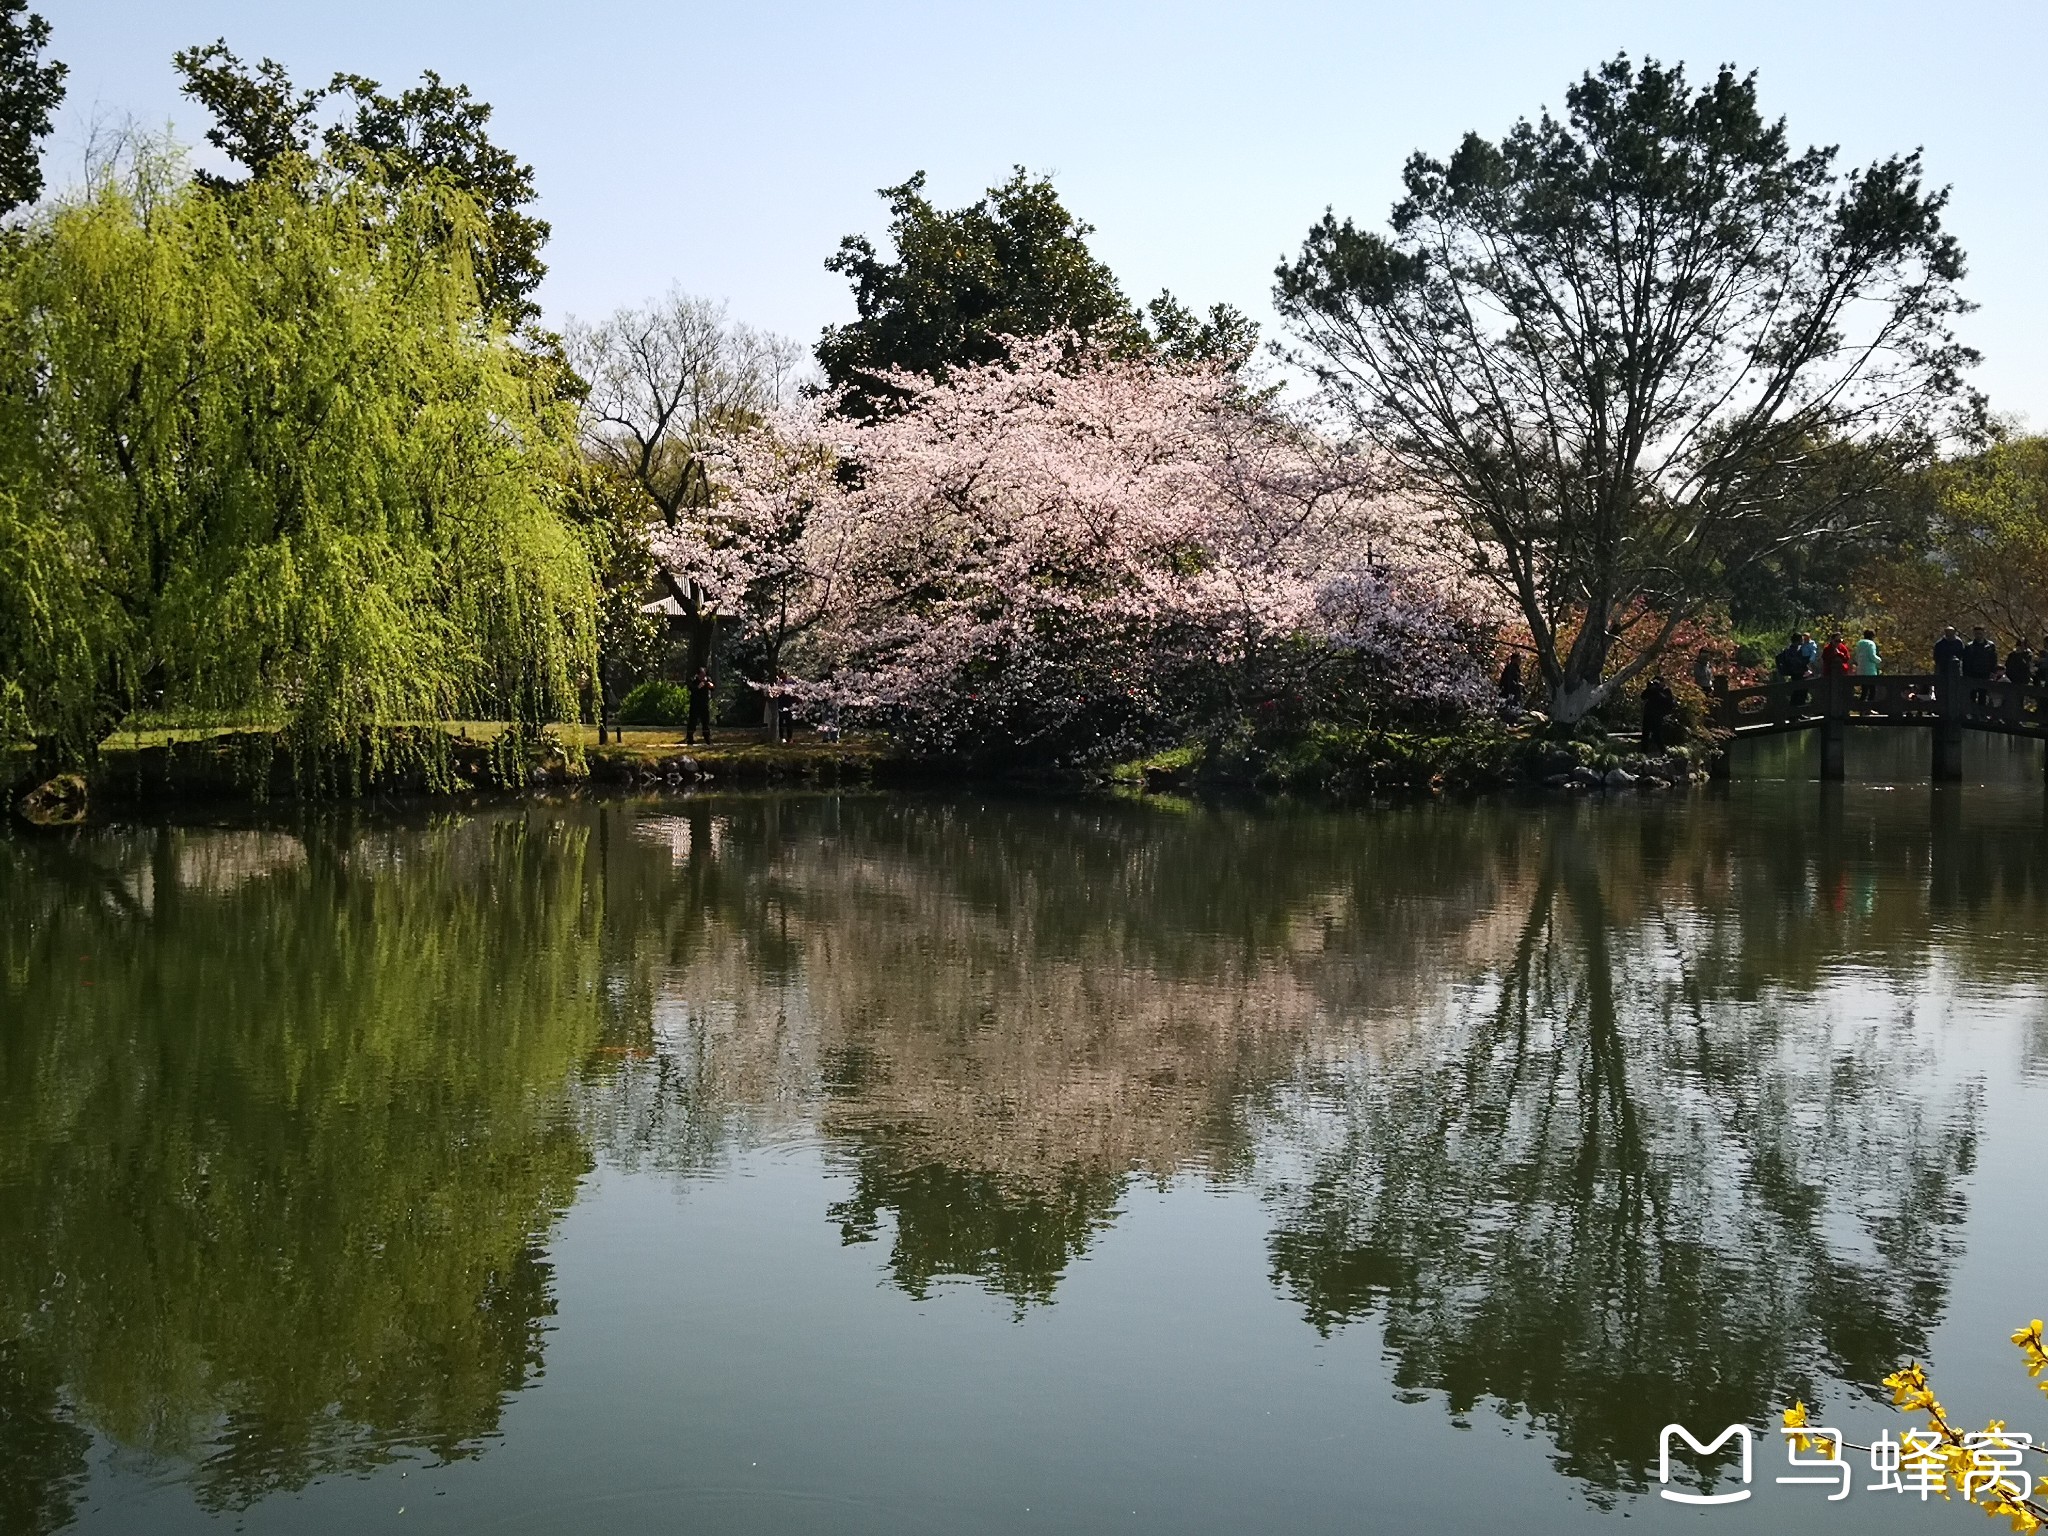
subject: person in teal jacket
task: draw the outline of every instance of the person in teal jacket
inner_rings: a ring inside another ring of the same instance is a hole
[[[1881,658],[1873,630],[1866,629],[1852,650],[1851,663],[1854,674],[1860,676],[1877,676],[1881,670]]]

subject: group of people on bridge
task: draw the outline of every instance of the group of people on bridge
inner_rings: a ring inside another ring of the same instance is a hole
[[[1955,626],[1947,626],[1931,648],[1937,675],[1956,669],[1971,682],[2009,682],[2021,685],[2048,686],[2048,635],[2038,653],[2020,636],[2003,658],[1983,626],[1976,626],[1969,641],[1962,640]],[[1795,631],[1775,659],[1774,676],[1791,681],[1843,675],[1874,677],[1882,672],[1882,659],[1873,630],[1865,629],[1852,648],[1837,629],[1822,646],[1811,632]]]
[[[1936,676],[1958,673],[1967,685],[2002,683],[2048,688],[2048,634],[2037,652],[2022,635],[2003,656],[1983,626],[1974,626],[1971,640],[1963,640],[1955,626],[1947,626],[1931,648]],[[1772,675],[1776,680],[1793,682],[1838,677],[1877,678],[1885,667],[1874,629],[1865,628],[1853,645],[1840,628],[1830,632],[1824,644],[1810,631],[1794,631],[1775,658]],[[1642,693],[1642,739],[1646,752],[1672,743],[1681,712],[1680,702],[1661,671],[1653,673]],[[1521,656],[1511,651],[1498,682],[1504,716],[1511,719],[1521,715],[1525,686]],[[1714,653],[1703,648],[1694,659],[1693,680],[1704,695],[1715,692]],[[1968,704],[1972,715],[1985,706],[1986,694],[1973,690]],[[1801,692],[1791,696],[1795,712],[1813,703],[1812,696]],[[1868,705],[1872,690],[1858,686],[1854,693]]]
[[[1833,632],[1823,647],[1811,632],[1795,631],[1775,659],[1774,675],[1796,681],[1815,676],[1857,675],[1874,676],[1881,674],[1882,659],[1873,630],[1866,629],[1852,648],[1840,630]]]

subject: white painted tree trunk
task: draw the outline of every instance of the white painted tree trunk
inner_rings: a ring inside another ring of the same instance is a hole
[[[1612,691],[1606,683],[1589,683],[1581,682],[1561,687],[1553,692],[1549,714],[1553,722],[1566,726],[1575,725],[1604,702]]]

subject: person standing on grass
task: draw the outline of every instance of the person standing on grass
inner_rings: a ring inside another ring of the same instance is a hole
[[[771,742],[780,745],[788,742],[791,730],[791,706],[788,688],[794,680],[787,671],[778,669],[774,686],[769,692],[767,703],[771,730]]]
[[[711,706],[716,684],[707,667],[699,666],[691,676],[688,685],[688,708],[685,741],[686,745],[693,744],[696,731],[701,724],[704,744],[712,744]]]

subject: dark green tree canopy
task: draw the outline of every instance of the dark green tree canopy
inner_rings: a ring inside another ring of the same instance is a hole
[[[1816,615],[1846,616],[1863,611],[1858,589],[1865,572],[1898,552],[1924,546],[1930,525],[1932,453],[1927,444],[1834,438],[1814,441],[1781,458],[1784,484],[1776,493],[1797,526],[1826,528],[1826,536],[1782,542],[1755,561],[1730,572],[1726,594],[1730,615],[1739,631],[1799,628]]]
[[[993,362],[1005,356],[1004,337],[1031,338],[1070,332],[1080,345],[1120,353],[1155,353],[1172,362],[1219,362],[1232,369],[1246,362],[1257,343],[1257,325],[1229,305],[1215,304],[1203,317],[1164,291],[1146,307],[1152,325],[1126,298],[1113,273],[1087,247],[1092,228],[1067,211],[1048,177],[1033,178],[1018,166],[1010,178],[964,209],[938,210],[924,194],[924,172],[880,193],[889,202],[893,259],[885,259],[865,235],[848,235],[825,266],[851,280],[859,318],[827,329],[816,348],[829,391],[849,414],[870,417],[899,394],[875,377],[892,369],[942,378],[949,367]]]
[[[284,66],[267,57],[252,71],[221,40],[175,53],[172,64],[185,81],[180,91],[211,113],[214,119],[204,138],[251,174],[249,179],[264,178],[282,159],[310,154],[323,92],[295,88]],[[202,171],[196,178],[212,190],[225,191],[244,183]]]
[[[43,178],[40,163],[40,141],[49,134],[51,114],[63,99],[66,65],[53,60],[44,64],[41,55],[51,36],[48,22],[34,12],[24,15],[27,0],[0,0],[0,216],[34,202],[43,192]]]
[[[1198,315],[1165,290],[1146,305],[1153,344],[1161,356],[1171,362],[1191,363],[1214,362],[1234,370],[1249,362],[1258,345],[1258,324],[1231,305],[1213,303],[1205,315]]]
[[[355,107],[352,118],[325,135],[330,157],[343,158],[365,151],[410,177],[438,171],[471,197],[487,217],[492,235],[479,272],[487,309],[515,323],[537,318],[539,310],[530,297],[547,270],[538,253],[552,231],[549,224],[524,211],[536,198],[533,168],[491,141],[487,131],[492,107],[475,99],[465,85],[445,83],[434,71],[425,71],[419,84],[392,97],[364,77],[337,75],[329,90],[351,96]]]
[[[880,193],[889,203],[894,259],[885,259],[864,235],[848,235],[825,266],[851,280],[859,318],[827,329],[816,348],[829,388],[852,414],[870,415],[895,395],[873,375],[895,369],[941,377],[950,365],[993,362],[1004,356],[1003,336],[1036,337],[1062,331],[1117,349],[1142,344],[1143,324],[1107,266],[1092,256],[1085,239],[1093,230],[1066,210],[1049,178],[1033,178],[1021,167],[977,202],[951,212],[937,208],[924,194],[924,172]]]
[[[1755,79],[1725,67],[1696,91],[1679,68],[1617,57],[1571,86],[1566,117],[1519,121],[1497,143],[1471,133],[1448,159],[1413,156],[1386,235],[1326,216],[1277,276],[1276,302],[1308,344],[1307,357],[1391,462],[1465,531],[1470,555],[1526,619],[1554,716],[1576,720],[1650,664],[1678,624],[1780,546],[1832,524],[1836,497],[1787,490],[1809,465],[1824,479],[1835,467],[1816,446],[1848,439],[1899,453],[1971,413],[1961,374],[1975,356],[1952,339],[1964,255],[1941,224],[1947,193],[1925,189],[1917,153],[1841,173],[1830,148],[1791,149],[1785,125],[1761,115]],[[1654,613],[1637,661],[1609,676],[1604,667],[1617,625]]]
[[[316,136],[330,164],[346,169],[372,163],[398,187],[430,174],[440,174],[477,204],[488,221],[489,241],[476,255],[477,275],[487,311],[515,326],[539,316],[531,295],[547,271],[539,255],[551,227],[526,211],[536,197],[533,168],[491,141],[487,130],[492,109],[462,85],[445,83],[433,70],[424,73],[420,84],[393,96],[367,77],[339,72],[324,89],[297,89],[282,65],[266,57],[252,70],[218,40],[178,52],[173,62],[185,81],[182,90],[214,116],[205,138],[258,179],[314,153]],[[322,128],[322,110],[331,100],[347,103],[345,115]],[[218,191],[236,183],[202,172],[201,181]]]

